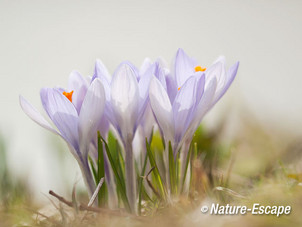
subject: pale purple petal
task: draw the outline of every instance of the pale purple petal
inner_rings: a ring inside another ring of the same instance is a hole
[[[74,71],[70,74],[68,84],[68,90],[65,92],[69,92],[73,91],[72,100],[73,103],[76,108],[78,113],[80,112],[81,106],[87,91],[88,87],[89,84],[88,84],[86,79],[78,72],[76,71]],[[61,89],[60,92],[62,92]]]
[[[102,136],[102,137],[106,139],[107,138],[107,134],[109,129],[110,124],[108,119],[105,114],[105,110],[104,108],[104,112],[102,117],[97,128],[97,131],[101,131],[100,132]]]
[[[167,90],[166,77],[168,73],[168,70],[164,68],[160,62],[156,61],[155,64],[154,76],[160,81],[165,90]]]
[[[185,53],[183,49],[179,48],[176,54],[176,55],[174,64],[172,69],[177,83],[178,88],[179,87],[181,87],[188,78],[195,72],[195,68],[198,64],[196,60],[195,59],[190,57]]]
[[[148,102],[146,108],[144,112],[143,119],[145,120],[141,121],[142,130],[142,134],[143,141],[146,137],[148,138],[150,137],[153,129],[156,124],[156,123],[151,107],[150,102]]]
[[[145,101],[148,95],[148,90],[150,83],[152,77],[154,73],[156,67],[155,64],[153,64],[146,70],[144,74],[142,74],[140,79],[138,83],[139,93],[142,102],[144,102]]]
[[[97,78],[95,77],[99,78],[104,77],[110,84],[111,78],[110,73],[108,71],[106,67],[101,60],[97,59],[95,64],[95,68],[94,77],[93,79]]]
[[[104,87],[106,100],[108,102],[110,102],[110,98],[111,94],[110,93],[110,89],[111,77],[107,69],[104,64],[103,64],[101,60],[96,60],[95,67],[95,71],[93,76],[91,80],[91,82],[95,80],[93,79],[99,78],[101,81]]]
[[[172,107],[170,100],[167,93],[157,78],[153,77],[150,84],[149,93],[150,103],[154,114],[158,124],[165,137],[165,138],[168,142],[169,140],[173,142],[174,138],[174,125]]]
[[[213,105],[218,102],[220,98],[224,95],[234,80],[238,70],[239,64],[239,62],[237,62],[232,66],[230,67],[226,75],[226,77],[224,85],[218,90],[218,87],[215,96],[215,98],[212,105]]]
[[[177,94],[178,89],[176,81],[171,77],[173,76],[167,75],[166,78],[166,83],[167,87],[166,89],[171,103],[173,103],[175,98]]]
[[[225,56],[220,56],[214,61],[213,65],[214,64],[218,62],[221,62],[224,66],[226,62]]]
[[[153,64],[148,69],[141,77],[138,84],[140,99],[139,104],[138,117],[137,122],[140,122],[145,112],[149,100],[148,96],[149,94],[148,90],[149,91],[150,82],[155,70],[156,66],[157,65]]]
[[[99,125],[99,122],[103,114],[105,103],[105,94],[103,86],[101,83],[100,79],[96,78],[91,84],[88,89],[87,93],[83,102],[79,117],[79,125],[78,123],[79,131],[79,139],[81,147],[81,152],[85,158],[88,152],[89,145],[96,136],[97,134],[97,129]]]
[[[205,89],[200,101],[197,106],[195,114],[195,117],[198,123],[199,125],[204,115],[209,111],[212,106],[213,101],[215,96],[215,94],[217,87],[217,80],[216,78],[212,78],[209,83],[207,87]]]
[[[105,93],[105,97],[107,102],[110,102],[111,97],[110,88],[110,83],[105,77],[101,77],[98,79],[100,79],[103,85]]]
[[[140,98],[136,72],[131,66],[131,64],[125,63],[120,65],[114,74],[111,84],[111,106],[115,120],[112,124],[117,123],[114,125],[120,134],[123,139],[130,136],[134,136],[135,126],[136,128],[136,122],[138,115],[139,102]]]
[[[196,74],[188,79],[180,89],[178,92],[173,104],[173,110],[175,126],[175,141],[178,143],[187,129],[194,113],[195,108],[199,102],[203,93],[204,89],[204,85],[205,81],[204,74],[200,72],[200,73]]]
[[[53,128],[39,112],[26,100],[21,96],[20,97],[20,103],[21,107],[23,110],[31,119],[44,128],[60,136],[67,144],[69,149],[73,155],[79,163],[81,165],[82,160],[80,155],[79,157],[79,155],[78,151],[76,151],[72,144],[63,137],[57,130]]]
[[[192,138],[193,135],[205,115],[210,109],[211,108],[215,93],[217,84],[217,82],[216,78],[213,78],[209,83],[207,87],[208,88],[205,88],[202,96],[194,112],[194,114],[190,123],[189,124],[187,131],[184,136],[182,140],[184,140],[188,138]]]
[[[150,67],[152,66],[152,62],[149,58],[145,58],[140,68],[139,73],[140,79],[142,75],[146,73],[146,72],[149,68]]]
[[[41,114],[41,113],[36,110],[25,98],[20,95],[19,98],[20,105],[23,110],[26,114],[28,116],[34,121],[41,126],[46,129],[58,135],[60,135],[47,121]]]
[[[217,90],[223,87],[224,84],[226,79],[225,66],[223,62],[221,61],[217,61],[212,65],[205,71],[206,75],[206,88],[209,82],[212,78],[216,78],[217,82]]]
[[[42,88],[40,94],[42,103],[45,110],[50,118],[56,126],[60,132],[63,137],[77,150],[79,149],[78,138],[78,115],[76,110],[73,104],[60,92],[56,89],[48,88]]]
[[[134,74],[138,82],[140,78],[139,71],[139,69],[133,64],[129,61],[125,61],[121,62],[114,73],[115,75],[116,73],[121,67],[121,66],[126,65],[128,65],[134,73]]]

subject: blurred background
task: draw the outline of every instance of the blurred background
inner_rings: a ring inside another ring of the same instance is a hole
[[[180,46],[190,55],[198,59],[201,65],[207,67],[220,55],[226,55],[228,67],[239,59],[240,65],[237,78],[225,96],[204,120],[204,124],[209,131],[217,129],[221,121],[226,121],[222,138],[227,143],[239,135],[242,122],[248,122],[250,126],[261,125],[266,136],[278,132],[280,136],[278,142],[283,139],[290,142],[298,141],[302,134],[302,88],[301,62],[302,58],[302,22],[302,1],[269,0],[265,1],[255,0],[237,0],[220,1],[216,0],[176,1],[164,0],[142,1],[74,1],[32,1],[0,0],[0,101],[1,105],[0,118],[0,133],[5,149],[5,160],[12,179],[20,179],[28,185],[35,201],[43,201],[49,188],[64,194],[70,191],[73,183],[80,179],[80,172],[73,157],[69,153],[67,147],[61,140],[31,121],[21,110],[18,99],[20,93],[42,112],[39,91],[41,87],[66,86],[70,72],[75,69],[85,75],[92,75],[96,58],[100,58],[112,73],[121,61],[128,60],[139,66],[146,56],[154,60],[161,55],[169,63]],[[263,158],[263,153],[256,157],[251,153],[243,153],[242,157],[255,161],[244,167],[252,172],[258,168],[256,160]],[[269,159],[269,154],[265,153],[265,157]]]

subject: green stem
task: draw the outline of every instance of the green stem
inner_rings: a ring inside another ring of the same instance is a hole
[[[127,139],[126,143],[125,144],[125,164],[126,184],[126,192],[128,199],[132,212],[136,214],[137,212],[137,204],[136,200],[137,192],[135,174],[134,163],[134,159],[132,147],[132,139]]]

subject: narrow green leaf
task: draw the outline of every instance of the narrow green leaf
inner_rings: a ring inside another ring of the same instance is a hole
[[[146,144],[147,152],[149,159],[150,165],[155,168],[153,172],[154,177],[155,175],[155,180],[160,190],[161,194],[164,199],[166,198],[166,192],[162,182],[162,179],[159,173],[159,171],[156,163],[154,157],[150,148],[150,146],[146,137]]]
[[[125,174],[125,162],[120,146],[119,147],[118,142],[116,139],[117,147],[117,160],[121,173],[122,177],[123,175],[124,172]]]
[[[176,195],[177,191],[176,177],[175,166],[175,162],[173,154],[172,146],[170,140],[169,142],[169,166],[170,178],[170,182],[172,193],[175,193]]]
[[[93,175],[96,185],[97,183],[97,173],[95,168],[94,163],[91,157],[89,156],[88,155],[88,159],[90,166],[92,170]]]
[[[119,145],[118,141],[114,136],[112,132],[110,131],[108,134],[108,146],[110,151],[117,170],[122,182],[125,182],[125,178],[124,174],[125,172],[125,168],[124,166],[125,164],[123,156],[120,145]]]
[[[117,187],[119,191],[125,207],[127,211],[131,213],[131,210],[126,193],[125,182],[122,181],[118,173],[118,172],[117,168],[113,159],[107,143],[106,142],[102,136],[101,138],[104,143],[106,152],[111,166],[116,179]]]
[[[97,182],[95,183],[99,184],[100,180],[105,177],[105,167],[104,160],[103,145],[103,141],[102,143],[100,132],[98,132],[98,152],[97,171]],[[106,203],[106,184],[104,181],[104,183],[100,190],[98,194],[98,205],[102,207],[104,207]]]
[[[184,177],[183,176],[181,191],[183,191],[184,185],[186,178],[188,167],[189,164],[192,151],[193,147],[192,149],[192,144],[191,142],[190,146],[187,156],[185,168]]]
[[[175,165],[176,171],[176,183],[177,187],[179,187],[181,174],[181,165],[180,152],[178,152],[176,159],[176,167]]]
[[[143,177],[145,173],[146,166],[148,158],[148,156],[146,153],[144,163],[141,173],[139,177],[139,187],[138,189],[139,195],[138,210],[140,216],[141,214],[141,205],[143,185]]]
[[[154,202],[154,200],[150,197],[146,191],[145,187],[144,186],[143,184],[142,189],[142,196],[146,198],[147,200],[152,202],[153,204]]]

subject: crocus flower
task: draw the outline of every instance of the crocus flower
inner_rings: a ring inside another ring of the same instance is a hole
[[[106,76],[105,70],[101,69],[97,70],[102,73],[95,75],[103,81],[106,95],[106,115],[112,125],[117,132],[123,145],[125,152],[126,189],[127,195],[132,211],[136,213],[136,207],[137,203],[136,200],[137,193],[134,166],[134,160],[132,146],[132,142],[137,128],[140,124],[146,109],[148,102],[147,102],[149,82],[151,78],[152,69],[147,64],[145,65],[146,69],[143,69],[143,75],[140,75],[139,70],[129,62],[121,63],[114,73],[111,79]],[[99,69],[104,67],[102,65],[98,64]]]
[[[41,99],[44,109],[57,129],[51,126],[45,118],[26,100],[20,95],[20,104],[24,112],[34,121],[48,130],[58,135],[65,140],[71,152],[76,159],[82,172],[89,194],[92,195],[95,189],[95,185],[88,163],[88,154],[90,147],[97,135],[97,130],[100,130],[100,119],[103,114],[105,103],[105,94],[103,86],[99,79],[95,79],[89,85],[89,81],[76,72],[72,72],[69,79],[68,89],[66,90],[59,88],[43,88],[40,92]]]
[[[166,68],[162,63],[157,63],[158,69],[150,84],[149,95],[151,106],[167,148],[170,140],[175,157],[180,148],[185,151],[181,153],[182,167],[181,177],[184,177],[184,164],[187,157],[187,152],[194,133],[204,116],[225,93],[233,81],[237,72],[239,62],[235,63],[226,73],[224,56],[219,58],[207,69],[199,65],[195,59],[191,58],[180,48],[177,52],[171,71]],[[164,161],[166,169],[169,169],[168,152],[165,152]],[[166,182],[168,190],[170,190],[169,179],[169,174],[166,170]],[[185,143],[184,147],[181,146]]]
[[[174,151],[178,150],[187,137],[191,138],[204,116],[225,93],[233,81],[236,75],[239,63],[235,63],[226,73],[225,66],[225,61],[224,57],[220,57],[207,69],[200,66],[194,58],[190,58],[182,49],[178,49],[171,71],[166,73],[166,80],[160,80],[154,77],[150,85],[149,95],[151,106],[157,121],[166,141],[171,141],[174,146]]]

